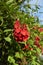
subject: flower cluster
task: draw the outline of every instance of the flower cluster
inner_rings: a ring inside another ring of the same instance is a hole
[[[34,31],[35,30],[38,30],[39,32],[43,32],[43,28],[37,26],[33,26]]]
[[[38,30],[39,32],[43,32],[43,28],[39,28]]]
[[[27,41],[30,36],[30,33],[28,32],[26,24],[20,24],[20,22],[21,21],[17,20],[16,21],[14,24],[14,34],[13,32],[15,40],[19,42]]]
[[[35,42],[34,43],[37,47],[41,48],[41,45],[39,44],[40,38],[41,37],[37,36],[35,38]]]
[[[23,49],[24,50],[28,50],[32,51],[33,49],[34,48],[30,48],[30,44],[28,43],[27,45],[26,43]]]
[[[23,50],[28,49],[29,49],[29,44],[26,44],[23,49]]]
[[[40,38],[41,37],[37,36],[35,38],[34,46],[35,45],[39,48],[41,49],[43,55],[43,47],[41,46],[39,40],[40,42]],[[35,26],[33,28],[34,30],[38,30],[40,33],[43,32],[43,28]]]

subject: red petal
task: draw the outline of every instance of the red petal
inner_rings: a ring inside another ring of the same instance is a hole
[[[16,28],[20,27],[20,23],[18,19],[16,22],[15,20],[14,27],[15,28]]]
[[[16,31],[14,32],[18,33],[22,30],[19,28],[18,28],[14,30]]]
[[[39,41],[40,39],[39,35],[38,37],[37,35],[35,38],[36,41]]]
[[[26,43],[25,48],[26,49],[28,49],[28,45]]]
[[[28,40],[28,36],[24,36],[23,39],[23,41],[27,41]]]
[[[28,34],[27,30],[23,29],[22,31],[21,29],[21,34],[24,35],[24,36]]]
[[[39,28],[38,30],[39,32],[43,32],[43,28]]]
[[[37,41],[35,41],[34,46],[35,44],[38,48],[40,45],[38,41]]]

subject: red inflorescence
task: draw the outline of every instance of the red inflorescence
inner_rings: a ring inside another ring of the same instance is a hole
[[[39,28],[38,30],[39,32],[43,32],[43,28]]]
[[[39,45],[40,37],[38,36],[35,37],[35,42],[34,43],[37,47],[41,48],[40,43]]]
[[[30,48],[28,49],[32,51],[33,49],[34,48]]]
[[[19,42],[26,41],[27,41],[30,36],[30,33],[28,32],[26,24],[21,25],[19,20],[16,20],[15,24],[14,22],[14,34],[13,32],[15,40]]]
[[[43,48],[41,50],[43,55]]]
[[[35,45],[38,47],[40,47],[39,41],[35,41],[34,44]]]
[[[36,41],[40,41],[40,37],[38,36],[36,36],[35,39]]]
[[[26,49],[30,48],[29,47],[29,45],[27,44],[23,47]]]

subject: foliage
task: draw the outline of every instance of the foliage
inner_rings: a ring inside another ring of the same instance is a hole
[[[0,65],[41,65],[39,58],[40,53],[43,53],[43,31],[43,27],[40,26],[39,21],[40,20],[36,17],[35,19],[35,17],[30,15],[30,11],[28,12],[27,13],[21,10],[21,3],[22,5],[25,0],[0,0]],[[15,40],[15,36],[13,35],[14,31],[14,25],[16,24],[13,24],[17,21],[15,20],[19,20],[21,24],[21,25],[25,23],[26,25],[26,29],[27,27],[28,32],[30,32],[30,36],[28,40],[20,42],[18,42]],[[28,5],[23,6],[26,7],[27,7],[33,11],[31,8],[31,7],[28,3]],[[38,31],[41,30],[42,27],[42,30],[42,31]]]

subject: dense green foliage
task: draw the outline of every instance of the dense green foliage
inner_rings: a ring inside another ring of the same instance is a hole
[[[39,41],[41,46],[43,47],[43,32],[40,33],[38,30],[34,29],[33,30],[34,26],[39,27],[40,27],[39,20],[37,17],[31,16],[30,15],[30,11],[28,12],[27,13],[21,10],[21,4],[26,0],[0,0],[0,65],[42,65],[40,63],[39,56],[41,52],[41,49],[34,45],[35,37],[35,36],[39,36],[41,40]],[[14,22],[17,20],[15,19],[19,19],[21,24],[24,24],[24,22],[27,26],[27,28],[30,33],[30,39],[29,37],[28,41],[24,42],[20,42],[20,44],[17,42],[16,41],[13,36]],[[22,48],[23,48],[25,44],[30,44],[30,48],[34,50],[27,50],[29,49],[22,50]],[[30,9],[31,9],[30,5],[29,4],[24,6],[25,7],[26,7]],[[42,27],[43,29],[43,26]]]

